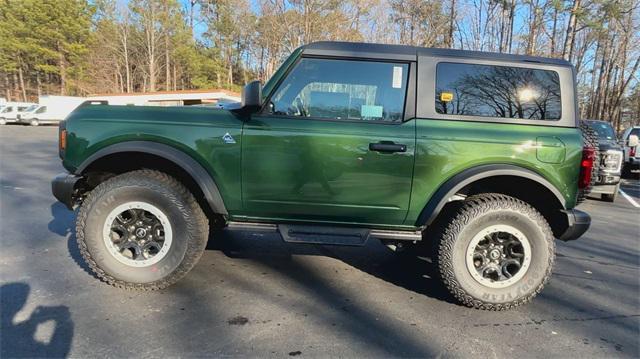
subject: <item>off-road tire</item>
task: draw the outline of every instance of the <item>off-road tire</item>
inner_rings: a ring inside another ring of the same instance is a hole
[[[435,259],[438,266],[440,278],[453,296],[464,305],[482,310],[506,310],[529,302],[541,291],[549,279],[555,259],[555,245],[553,233],[545,218],[531,206],[521,200],[501,194],[489,193],[469,197],[453,215],[442,231]],[[480,283],[473,278],[466,265],[465,259],[467,247],[475,235],[488,226],[498,224],[509,225],[521,231],[527,238],[531,246],[531,260],[530,265],[522,278],[514,283],[503,288],[491,288]]]
[[[590,181],[589,185],[585,188],[578,190],[577,203],[582,203],[591,192],[596,182],[599,171],[600,163],[599,142],[597,134],[585,121],[580,121],[580,127],[582,134],[583,139],[583,143],[585,147],[590,147],[594,149],[595,160],[592,168]]]
[[[89,193],[80,208],[76,222],[76,236],[81,255],[97,277],[109,284],[119,288],[141,290],[156,290],[166,288],[186,275],[196,264],[204,251],[208,238],[208,219],[189,190],[177,180],[162,172],[151,170],[137,170],[113,177],[100,184]],[[109,212],[120,205],[132,201],[140,201],[151,203],[166,214],[174,233],[173,240],[166,255],[156,264],[146,267],[133,267],[119,262],[107,249],[103,235],[103,229]]]

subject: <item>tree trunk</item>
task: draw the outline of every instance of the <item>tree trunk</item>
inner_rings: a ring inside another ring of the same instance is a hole
[[[449,17],[449,23],[448,36],[445,42],[447,48],[452,48],[453,46],[453,36],[455,24],[455,19],[456,15],[455,12],[456,4],[456,0],[451,0],[451,7]]]
[[[173,65],[173,90],[176,91],[177,89],[177,71],[175,63]]]
[[[12,101],[12,99],[10,87],[10,81],[9,76],[6,72],[4,75],[5,85],[5,89],[6,97],[7,101]]]
[[[60,55],[59,62],[60,82],[60,95],[65,95],[66,93],[66,70],[64,57],[62,53]]]
[[[126,28],[121,28],[121,42],[124,60],[125,72],[125,79],[126,83],[125,84],[126,92],[129,93],[132,91],[131,65],[130,64],[129,54],[128,33]],[[126,27],[126,24],[122,25]]]
[[[512,53],[513,37],[514,26],[514,22],[516,6],[516,0],[512,0],[511,3],[509,17],[509,35],[507,41],[508,39],[508,53]]]
[[[24,81],[24,79],[22,65],[20,62],[20,64],[18,67],[18,74],[20,85],[22,97],[22,99],[25,103],[27,100],[26,91]]]
[[[569,19],[566,32],[562,55],[565,60],[569,61],[571,58],[575,39],[577,20],[577,12],[580,6],[581,0],[574,0]]]
[[[550,42],[550,51],[549,55],[551,56],[555,56],[556,50],[556,43],[557,29],[557,25],[558,13],[559,11],[557,6],[554,6],[553,20],[551,37]]]
[[[168,34],[165,34],[165,75],[166,81],[165,88],[167,91],[171,89],[171,66],[170,61],[169,38]]]
[[[41,91],[41,84],[40,73],[38,72],[36,72],[36,78],[37,90],[37,94],[38,98],[40,98],[42,94]]]

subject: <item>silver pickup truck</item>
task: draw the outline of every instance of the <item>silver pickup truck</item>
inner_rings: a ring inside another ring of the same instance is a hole
[[[638,177],[637,173],[632,173],[632,170],[636,170],[640,169],[640,150],[639,148],[640,126],[633,126],[626,129],[621,136],[621,141],[623,142],[624,150],[624,156],[622,172],[622,176],[625,178]]]

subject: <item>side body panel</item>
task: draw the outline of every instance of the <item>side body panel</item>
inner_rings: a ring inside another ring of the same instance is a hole
[[[454,120],[416,119],[416,157],[410,209],[405,224],[414,224],[427,202],[439,187],[450,178],[468,168],[489,164],[510,164],[530,170],[538,174],[557,188],[565,199],[567,209],[575,206],[579,165],[581,158],[582,140],[579,130],[575,128],[553,127],[489,123]],[[547,141],[541,144],[540,137]]]
[[[377,124],[364,121],[355,122],[316,120],[270,116],[255,116],[245,124],[243,135],[243,199],[246,216],[267,220],[335,222],[358,224],[402,225],[407,213],[411,190],[415,147],[415,120],[399,124]],[[383,141],[406,145],[406,152],[382,153],[370,150],[368,145]]]
[[[88,105],[79,108],[68,117],[66,125],[67,133],[67,149],[63,164],[72,173],[89,157],[96,152],[111,145],[128,141],[147,141],[156,142],[171,146],[185,153],[197,161],[212,177],[217,185],[226,207],[229,212],[242,210],[240,161],[242,120],[231,112],[207,108],[187,107],[148,107]],[[234,138],[235,143],[224,142],[223,137],[227,134]]]

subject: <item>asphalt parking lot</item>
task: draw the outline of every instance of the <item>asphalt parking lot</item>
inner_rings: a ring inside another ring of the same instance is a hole
[[[50,195],[50,179],[63,170],[57,156],[56,127],[1,126],[0,131],[0,234],[1,356],[145,357],[198,356],[284,357],[289,356],[387,357],[392,356],[559,357],[640,357],[640,208],[634,207],[629,199],[619,195],[614,204],[591,199],[579,207],[592,215],[592,227],[582,239],[571,243],[559,243],[556,265],[551,282],[532,304],[506,312],[484,312],[457,305],[432,279],[433,270],[426,259],[395,255],[377,242],[370,241],[365,248],[325,247],[306,245],[286,245],[275,236],[224,233],[213,240],[197,267],[181,282],[161,292],[144,293],[118,290],[98,281],[89,274],[76,249],[73,229],[75,216]],[[622,190],[640,204],[640,183],[626,181]]]

